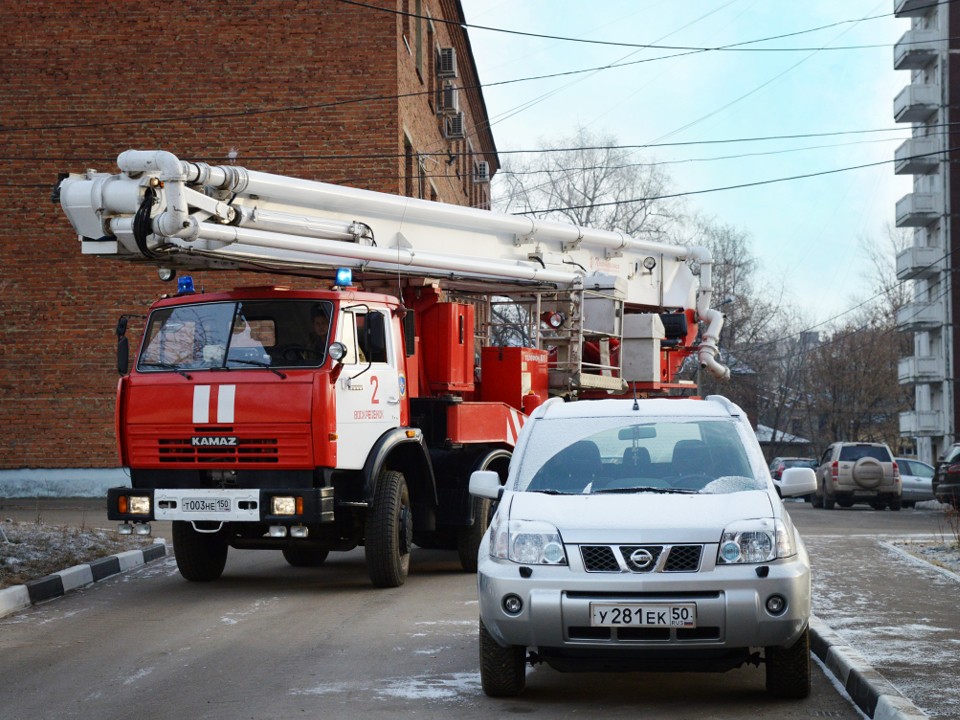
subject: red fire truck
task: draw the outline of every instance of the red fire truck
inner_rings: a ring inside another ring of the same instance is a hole
[[[182,161],[166,151],[126,151],[118,159],[120,174],[72,174],[58,185],[60,203],[79,236],[83,253],[156,266],[163,279],[178,278],[177,290],[151,306],[134,363],[129,367],[125,317],[117,326],[121,378],[117,389],[116,424],[120,461],[130,472],[131,486],[109,490],[108,513],[124,533],[150,533],[150,521],[172,521],[174,550],[180,573],[190,581],[214,581],[224,570],[228,548],[279,549],[292,566],[319,566],[331,552],[364,547],[369,577],[375,586],[398,587],[408,574],[412,546],[457,550],[464,569],[472,572],[490,511],[489,500],[470,498],[467,481],[473,469],[495,470],[505,477],[513,446],[526,415],[551,395],[575,398],[688,393],[691,385],[675,379],[684,359],[695,353],[702,368],[721,378],[728,372],[716,359],[722,315],[711,307],[710,256],[704,249],[649,242],[615,233],[250,171],[244,168]],[[188,272],[217,269],[249,270],[315,277],[319,290],[249,287],[209,293],[195,287]]]

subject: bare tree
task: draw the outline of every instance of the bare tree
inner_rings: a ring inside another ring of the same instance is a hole
[[[609,135],[596,135],[581,126],[572,136],[553,141],[542,142],[538,152],[508,157],[497,176],[500,180],[493,202],[499,211],[514,213],[531,213],[539,217],[568,221],[581,226],[620,231],[632,236],[664,241],[668,239],[682,217],[682,203],[677,200],[658,199],[669,191],[670,179],[662,165],[638,160],[631,151],[618,147],[615,138]]]

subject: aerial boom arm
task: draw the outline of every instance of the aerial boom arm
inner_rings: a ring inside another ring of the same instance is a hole
[[[348,266],[369,275],[422,277],[440,280],[447,288],[481,283],[494,292],[509,292],[509,288],[573,289],[622,279],[624,302],[646,310],[694,309],[707,324],[700,350],[700,364],[719,378],[729,373],[715,358],[723,315],[710,308],[712,258],[705,248],[678,246],[638,239],[620,233],[252,171],[239,167],[182,161],[169,152],[128,150],[118,157],[119,175],[88,173],[68,177],[60,184],[61,205],[83,242],[83,252],[169,267],[264,270],[324,276],[339,266]]]

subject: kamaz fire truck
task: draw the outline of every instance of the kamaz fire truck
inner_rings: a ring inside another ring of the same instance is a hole
[[[222,166],[183,161],[166,151],[128,151],[118,156],[119,174],[72,174],[58,184],[59,201],[79,236],[83,253],[156,266],[163,279],[178,276],[178,289],[151,306],[133,366],[129,368],[125,317],[118,324],[117,434],[120,463],[129,468],[131,484],[108,492],[108,515],[126,533],[150,534],[150,521],[172,521],[174,550],[180,573],[190,581],[214,581],[224,570],[228,548],[279,549],[292,566],[319,566],[330,552],[364,546],[368,575],[375,586],[398,587],[407,577],[412,546],[458,550],[464,570],[475,570],[478,544],[488,522],[490,501],[470,498],[467,481],[473,469],[495,470],[505,478],[512,449],[526,415],[553,394],[571,399],[621,395],[682,394],[691,388],[676,378],[684,359],[695,354],[702,368],[721,378],[728,374],[717,358],[722,315],[711,307],[711,258],[707,250],[645,241],[622,234]],[[187,273],[218,268],[316,277],[320,290],[246,287],[220,292],[197,290]]]

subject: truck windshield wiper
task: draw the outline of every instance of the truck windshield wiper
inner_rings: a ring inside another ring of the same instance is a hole
[[[591,494],[632,494],[643,493],[666,494],[698,494],[699,490],[683,488],[666,488],[641,486],[643,487],[611,488],[604,488],[593,490]]]
[[[270,370],[282,379],[286,379],[287,375],[278,370],[267,363],[261,361],[232,358],[228,358],[226,362],[232,362],[249,365],[265,368]],[[224,369],[229,369],[229,366],[225,366]]]
[[[162,362],[144,362],[139,364],[145,367],[154,367],[173,371],[179,374],[188,380],[192,378],[187,372],[175,364]]]

